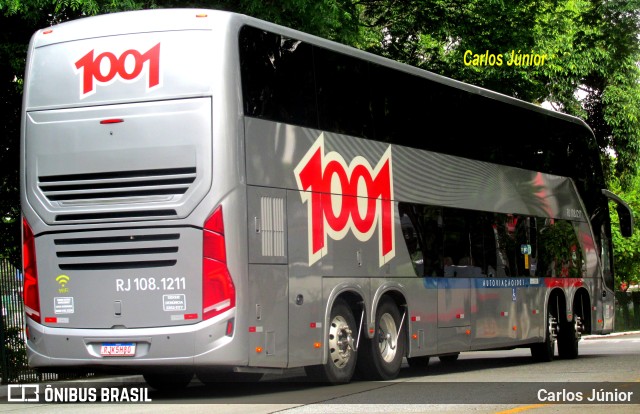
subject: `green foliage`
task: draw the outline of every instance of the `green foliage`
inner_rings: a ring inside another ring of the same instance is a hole
[[[17,382],[22,372],[28,369],[28,365],[25,346],[25,339],[23,333],[24,331],[22,327],[13,326],[4,328],[4,349],[2,355],[6,358],[4,362],[8,368],[8,376],[5,380],[9,383]]]
[[[640,177],[636,176],[627,190],[623,191],[617,179],[612,181],[612,190],[622,197],[632,209],[634,217],[634,231],[632,237],[628,238],[621,237],[619,222],[614,204],[610,205],[612,228],[612,237],[614,245],[614,264],[616,272],[616,289],[619,290],[621,282],[626,281],[628,285],[640,284]]]
[[[451,2],[442,0],[413,0],[406,2],[382,1],[364,1],[364,19],[369,30],[378,32],[378,44],[370,46],[371,51],[448,76],[535,103],[549,102],[559,110],[585,118],[594,131],[602,151],[603,161],[608,162],[605,151],[611,147],[618,155],[615,172],[625,189],[636,172],[640,137],[640,71],[636,63],[640,60],[640,50],[638,41],[640,4],[638,0],[591,1],[585,0],[549,0],[527,1],[516,0]],[[473,66],[464,64],[464,54],[467,50],[477,54],[501,54],[506,59],[512,51],[526,53],[533,52],[548,55],[544,65],[536,66]]]
[[[279,1],[249,0],[217,0],[189,1],[165,0],[0,0],[0,141],[0,197],[0,256],[10,256],[16,265],[19,242],[19,116],[26,49],[31,34],[41,27],[84,16],[145,8],[172,7],[198,7],[229,10],[243,13],[348,44],[443,75],[501,92],[534,103],[548,102],[562,111],[584,117],[595,133],[605,165],[625,199],[633,198],[639,182],[635,178],[640,151],[640,56],[640,0],[405,0],[283,0]],[[513,52],[546,54],[548,58],[542,66],[472,66],[464,64],[464,53],[468,52],[503,54],[505,59]],[[631,264],[640,260],[637,238],[628,239],[616,238],[617,269],[629,275],[639,273]],[[615,163],[607,154],[608,149],[616,152]]]

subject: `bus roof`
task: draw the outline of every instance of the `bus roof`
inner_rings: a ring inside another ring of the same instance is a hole
[[[92,16],[62,23],[39,31],[34,35],[33,46],[37,48],[55,43],[117,35],[154,32],[160,31],[195,30],[210,30],[213,23],[220,24],[224,22],[233,27],[249,25],[300,40],[312,44],[415,75],[449,86],[488,98],[497,100],[579,125],[586,128],[593,135],[591,128],[580,118],[548,109],[510,96],[440,75],[355,48],[290,28],[241,14],[217,10],[197,9],[149,9]],[[208,17],[215,16],[215,21]],[[56,36],[48,36],[54,32]]]

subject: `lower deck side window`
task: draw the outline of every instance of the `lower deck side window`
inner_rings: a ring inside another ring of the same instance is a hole
[[[549,277],[584,277],[586,273],[585,254],[576,234],[577,227],[571,221],[510,214],[505,214],[405,203],[398,206],[404,240],[417,276],[460,277],[521,277],[526,276]]]

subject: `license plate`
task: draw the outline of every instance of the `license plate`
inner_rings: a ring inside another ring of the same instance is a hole
[[[135,356],[136,344],[134,343],[103,343],[101,346],[100,355],[108,357],[122,357]]]

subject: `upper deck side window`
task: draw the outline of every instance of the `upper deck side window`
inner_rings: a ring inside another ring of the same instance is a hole
[[[316,87],[314,78],[312,49],[311,45],[292,39],[246,26],[241,29],[239,42],[244,111],[246,115],[286,123],[304,126],[317,127]]]

